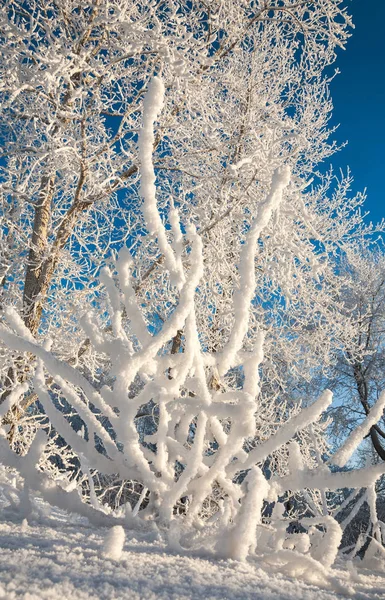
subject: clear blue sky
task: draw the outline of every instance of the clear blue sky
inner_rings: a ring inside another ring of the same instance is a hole
[[[354,189],[361,192],[366,186],[368,195],[366,207],[371,212],[371,219],[376,221],[385,216],[385,33],[385,0],[347,0],[346,4],[353,17],[355,28],[345,51],[338,51],[337,66],[341,72],[332,83],[331,90],[334,106],[333,124],[341,124],[334,136],[338,142],[349,141],[348,146],[330,159],[335,168],[350,166],[354,179]]]

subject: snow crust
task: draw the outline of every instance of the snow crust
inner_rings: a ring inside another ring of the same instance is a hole
[[[189,599],[268,600],[341,600],[345,598],[373,600],[382,600],[385,587],[385,577],[382,573],[351,565],[348,570],[334,569],[332,578],[318,579],[305,563],[295,560],[292,565],[292,577],[281,570],[279,558],[273,563],[264,561],[263,556],[253,562],[242,563],[232,560],[213,561],[203,555],[187,556],[171,551],[164,540],[154,531],[142,533],[126,531],[126,539],[118,561],[106,555],[106,529],[91,528],[85,519],[71,517],[38,501],[36,508],[40,514],[27,523],[5,513],[5,504],[0,505],[0,598],[34,600],[152,600],[161,599],[185,600]],[[282,556],[289,557],[291,550],[282,550]]]

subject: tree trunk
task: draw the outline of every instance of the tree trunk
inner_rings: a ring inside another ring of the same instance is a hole
[[[23,296],[23,310],[24,322],[33,335],[37,334],[42,312],[42,302],[39,297],[41,293],[43,283],[42,279],[43,269],[48,242],[48,236],[55,182],[55,176],[43,176],[41,186],[41,190],[37,207],[36,205],[32,236],[27,266]]]

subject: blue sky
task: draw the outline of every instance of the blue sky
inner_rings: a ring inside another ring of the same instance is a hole
[[[331,90],[334,106],[332,124],[341,124],[334,136],[338,142],[349,141],[348,146],[330,159],[334,167],[345,169],[349,166],[355,179],[354,186],[355,191],[362,191],[366,186],[368,195],[366,207],[371,212],[371,219],[376,221],[385,216],[385,40],[385,0],[347,0],[347,5],[354,20],[355,28],[345,51],[338,52],[337,65],[341,72],[332,83]]]

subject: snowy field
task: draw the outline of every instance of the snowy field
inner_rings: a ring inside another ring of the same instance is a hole
[[[299,572],[298,578],[283,577],[278,563],[269,567],[261,557],[242,564],[232,560],[218,561],[200,557],[182,556],[169,551],[157,532],[138,533],[127,530],[123,551],[117,561],[104,556],[107,530],[91,528],[85,519],[69,517],[64,513],[40,504],[41,514],[28,523],[2,508],[0,515],[0,598],[33,600],[98,599],[108,600],[129,599],[201,599],[328,600],[334,598],[383,599],[385,595],[385,578],[380,571],[372,572],[362,568],[351,567],[350,571],[333,569],[329,578],[316,584],[304,581]]]

